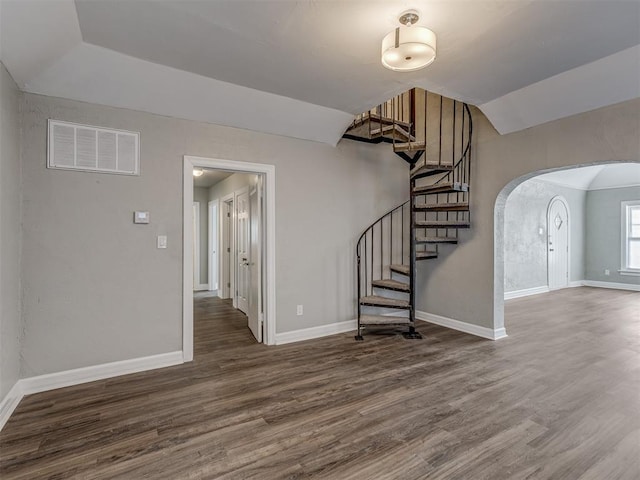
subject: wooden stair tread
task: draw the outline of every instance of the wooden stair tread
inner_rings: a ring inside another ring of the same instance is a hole
[[[444,203],[434,204],[418,203],[414,205],[414,210],[418,210],[441,211],[468,211],[470,206],[466,203]]]
[[[416,252],[416,260],[420,260],[437,258],[438,257],[438,253],[434,251],[420,251]]]
[[[440,243],[457,244],[459,239],[451,237],[434,237],[422,236],[420,237],[416,237],[416,242],[422,244],[435,244]]]
[[[360,325],[410,325],[411,323],[410,319],[407,317],[390,316],[376,315],[360,315]]]
[[[459,182],[443,182],[443,183],[414,187],[412,191],[412,195],[430,194],[443,193],[466,192],[468,191],[468,184]]]
[[[415,138],[406,130],[400,126],[396,124],[386,125],[381,128],[377,128],[370,131],[371,135],[374,136],[387,135],[391,132],[391,138],[395,138],[395,134],[399,134],[406,139],[411,140]]]
[[[372,295],[360,298],[361,305],[394,308],[409,309],[409,302],[406,300],[402,300]]]
[[[453,171],[453,165],[442,165],[435,163],[422,164],[418,167],[414,167],[410,172],[410,179],[416,179],[423,178],[428,176],[448,173]]]
[[[410,272],[410,267],[407,265],[390,265],[390,270],[397,273],[398,273],[409,276]]]
[[[390,279],[384,279],[380,280],[374,280],[371,286],[391,290],[403,292],[410,292],[410,285],[406,283]]]
[[[470,222],[466,221],[460,221],[438,220],[415,220],[415,226],[419,228],[470,228]]]
[[[406,142],[394,143],[393,146],[395,152],[414,151],[426,150],[426,145],[424,141],[409,141],[411,142]]]

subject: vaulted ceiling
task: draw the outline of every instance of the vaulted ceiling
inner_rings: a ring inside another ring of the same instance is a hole
[[[354,114],[364,111],[398,93],[417,86],[479,106],[502,134],[563,117],[640,96],[640,1],[564,1],[542,0],[500,1],[386,1],[162,0],[0,0],[1,59],[20,87],[27,91],[215,123],[336,144]],[[380,40],[397,25],[397,16],[408,8],[417,8],[423,23],[438,35],[438,57],[430,67],[416,72],[400,73],[387,70],[380,64]]]

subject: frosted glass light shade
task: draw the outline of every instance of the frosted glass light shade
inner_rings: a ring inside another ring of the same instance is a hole
[[[402,71],[406,72],[418,70],[427,66],[435,60],[436,54],[436,35],[427,27],[413,26],[402,26],[395,29],[385,36],[382,42],[381,57],[382,63],[385,67],[395,71]]]

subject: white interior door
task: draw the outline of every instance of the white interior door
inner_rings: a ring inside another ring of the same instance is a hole
[[[209,227],[208,238],[208,246],[209,260],[208,269],[209,277],[208,282],[210,291],[218,291],[218,254],[219,248],[218,243],[218,200],[209,202],[208,207],[208,223]]]
[[[250,230],[249,213],[250,209],[249,202],[249,194],[247,190],[237,195],[236,202],[237,236],[236,244],[237,250],[236,260],[237,264],[237,308],[247,315],[248,312],[249,282],[250,273],[249,271],[250,257]]]
[[[249,195],[250,215],[249,214],[250,234],[249,290],[248,307],[248,325],[251,331],[258,342],[262,342],[263,335],[261,317],[262,308],[261,301],[262,297],[261,292],[261,276],[262,268],[261,261],[262,233],[262,223],[261,219],[262,215],[262,180],[259,176],[256,186],[251,191]]]
[[[567,287],[569,282],[568,278],[569,274],[569,214],[568,209],[564,201],[558,198],[554,198],[550,203],[548,210],[548,222],[547,226],[548,238],[548,279],[549,289],[558,289]]]

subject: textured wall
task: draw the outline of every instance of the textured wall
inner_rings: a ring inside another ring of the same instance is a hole
[[[471,196],[472,228],[461,233],[459,245],[443,248],[443,255],[433,261],[419,262],[418,272],[417,309],[489,328],[502,328],[504,323],[504,204],[509,193],[522,181],[534,176],[534,172],[602,162],[629,161],[640,162],[640,99],[637,99],[552,122],[511,134],[500,136],[477,109],[473,109],[474,131]]]
[[[586,280],[620,283],[640,285],[640,277],[620,274],[621,265],[622,229],[622,223],[621,201],[640,200],[640,186],[623,188],[596,190],[587,192],[587,216],[586,227],[587,233],[586,252]],[[610,270],[610,275],[605,275],[604,269]]]
[[[208,188],[194,188],[194,202],[199,202],[200,206],[200,233],[199,244],[200,256],[199,260],[200,270],[200,284],[208,284],[208,203],[209,199],[208,194]]]
[[[505,210],[504,239],[505,292],[509,292],[548,285],[547,270],[547,212],[550,200],[560,194],[568,203],[569,209],[570,266],[569,281],[584,280],[585,236],[585,208],[586,192],[533,179],[520,184],[508,197]],[[539,228],[543,228],[543,233],[539,234]]]
[[[24,348],[25,375],[29,376],[178,350],[182,348],[182,188],[183,154],[276,165],[276,243],[277,333],[353,319],[356,311],[354,253],[356,237],[373,219],[408,198],[407,164],[392,154],[390,147],[343,141],[335,148],[328,145],[50,97],[25,94],[23,120],[24,230],[23,257],[25,341]],[[47,118],[131,130],[141,132],[141,176],[135,177],[51,170],[45,168]],[[143,226],[131,224],[133,210],[150,210],[152,224]],[[155,249],[156,235],[168,234],[168,249]],[[304,316],[295,316],[296,304],[304,304]]]
[[[20,157],[19,103],[21,95],[16,85],[4,66],[0,63],[0,402],[20,377],[21,326],[20,279],[20,218],[21,214],[20,187],[21,182]]]

